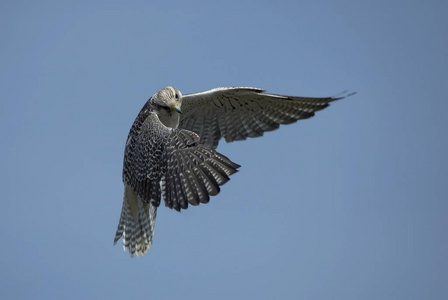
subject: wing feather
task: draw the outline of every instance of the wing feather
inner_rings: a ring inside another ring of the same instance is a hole
[[[313,117],[314,113],[328,106],[330,102],[352,95],[346,94],[339,97],[326,97],[320,98],[289,96],[270,94],[260,89],[243,87],[245,88],[219,88],[199,93],[183,95],[182,112],[179,128],[186,129],[198,133],[200,137],[200,143],[215,149],[222,137],[228,142],[239,140],[244,140],[249,137],[255,137],[262,136],[264,132],[275,130],[282,124],[290,124],[302,119]]]
[[[228,181],[228,177],[236,172],[239,167],[239,165],[232,162],[225,156],[199,143],[200,139],[198,135],[190,131],[178,129],[167,129],[170,133],[166,140],[166,150],[163,159],[163,163],[166,167],[164,190],[164,198],[166,206],[179,210],[188,208],[188,204],[197,205],[200,203],[207,203],[210,196],[217,195],[220,191],[220,186]]]

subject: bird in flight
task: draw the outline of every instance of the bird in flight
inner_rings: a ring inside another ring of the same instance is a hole
[[[176,210],[187,209],[189,204],[193,206],[209,202],[210,196],[216,196],[220,191],[220,186],[227,182],[240,166],[215,150],[222,137],[227,142],[262,136],[264,132],[275,130],[282,124],[289,124],[312,117],[316,111],[326,108],[330,102],[355,94],[344,94],[338,97],[315,98],[270,94],[261,89],[249,87],[218,88],[198,93],[183,95],[177,88],[165,87],[152,96],[145,104],[136,118],[130,130],[125,146],[123,167],[124,197],[120,219],[114,240],[115,245],[121,237],[124,250],[128,250],[131,257],[135,255],[144,255],[152,244],[157,208],[160,204],[162,194],[166,206]]]

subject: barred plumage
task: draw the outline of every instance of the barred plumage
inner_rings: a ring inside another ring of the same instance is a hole
[[[132,258],[134,254],[138,255],[144,255],[152,244],[152,240],[156,217],[157,207],[151,202],[147,203],[140,197],[136,194],[130,186],[125,186],[125,194],[119,224],[114,240],[114,245],[122,236],[124,250],[129,249],[130,255]],[[134,212],[130,211],[133,206]],[[135,201],[130,206],[131,201]],[[134,222],[136,218],[138,222]]]
[[[200,93],[182,96],[179,90],[172,87],[166,87],[158,92],[148,100],[139,113],[130,130],[125,148],[123,167],[123,179],[125,190],[122,211],[114,242],[122,238],[124,249],[129,251],[131,257],[145,254],[152,243],[156,213],[162,194],[166,206],[178,211],[188,208],[188,204],[195,205],[208,202],[210,197],[218,194],[221,186],[229,180],[229,176],[235,173],[240,166],[215,150],[222,136],[227,142],[260,136],[266,131],[276,130],[281,124],[288,124],[313,116],[315,112],[328,106],[331,102],[345,97],[312,98],[267,94],[262,90],[254,88],[219,88]]]

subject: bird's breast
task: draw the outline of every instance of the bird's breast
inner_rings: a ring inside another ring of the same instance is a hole
[[[178,112],[174,111],[169,111],[171,112],[162,112],[158,114],[159,120],[166,126],[170,128],[177,128],[179,124],[180,116]]]

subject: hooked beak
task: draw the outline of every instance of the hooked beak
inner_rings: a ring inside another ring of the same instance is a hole
[[[180,115],[182,113],[181,110],[178,105],[174,105],[173,108],[173,110],[177,111]]]

